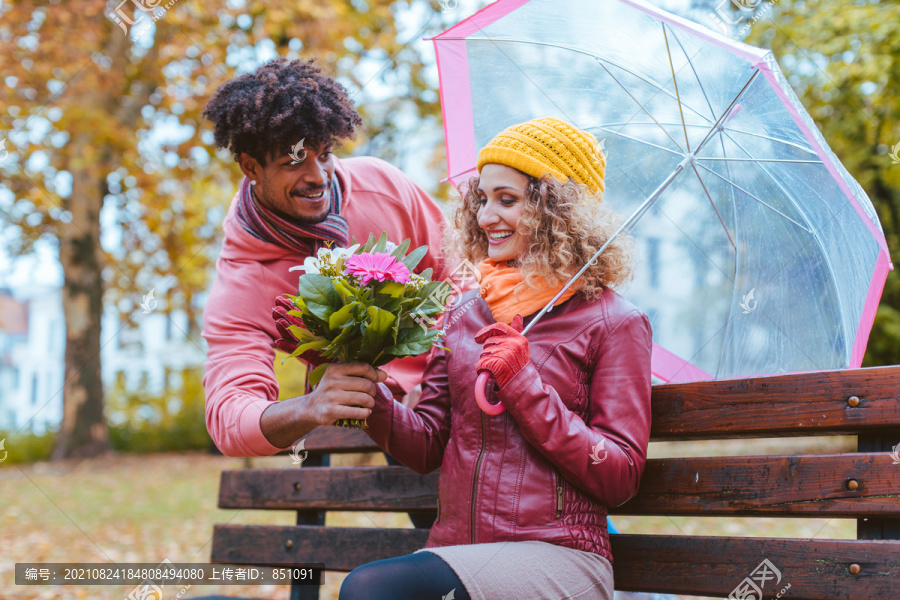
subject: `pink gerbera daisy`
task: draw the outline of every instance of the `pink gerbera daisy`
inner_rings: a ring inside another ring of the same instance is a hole
[[[407,283],[410,279],[410,271],[406,265],[388,254],[384,253],[361,253],[352,256],[345,261],[345,269],[347,273],[361,278],[361,284],[366,285],[374,279],[380,282],[391,280],[400,283]]]

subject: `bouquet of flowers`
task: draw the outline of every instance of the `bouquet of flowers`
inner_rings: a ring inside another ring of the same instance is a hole
[[[365,245],[355,244],[349,248],[321,248],[316,257],[308,257],[303,266],[290,269],[306,271],[299,279],[299,290],[296,296],[286,294],[278,297],[274,315],[282,339],[276,345],[294,357],[299,356],[315,367],[309,375],[310,386],[318,385],[330,363],[359,361],[378,367],[396,358],[418,355],[428,351],[441,335],[440,331],[428,328],[422,323],[443,314],[444,302],[451,292],[449,283],[432,281],[432,268],[417,274],[412,271],[427,253],[427,246],[420,247],[407,254],[409,238],[398,246],[388,241],[385,233],[376,241],[371,233]],[[336,424],[349,427],[366,428],[365,419],[341,419]]]

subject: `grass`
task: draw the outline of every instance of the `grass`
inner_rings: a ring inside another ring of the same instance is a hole
[[[122,600],[132,591],[133,586],[68,586],[63,589],[46,586],[14,586],[15,562],[139,562],[158,563],[167,558],[174,562],[208,562],[213,524],[221,523],[293,525],[292,512],[221,510],[216,507],[220,471],[245,467],[248,461],[199,453],[174,453],[149,455],[119,455],[92,460],[1,466],[0,484],[3,490],[0,531],[0,598],[14,600],[50,599],[59,597]],[[629,533],[681,534],[850,539],[855,538],[855,521],[843,519],[624,517],[615,517],[618,528]],[[816,438],[670,443],[652,443],[649,457],[855,452],[855,438]],[[328,513],[326,524],[338,526],[412,527],[405,513]],[[218,593],[234,596],[288,600],[288,586],[196,586],[185,597]],[[385,464],[382,454],[334,456],[332,465]],[[325,573],[321,600],[336,600],[344,574]],[[283,456],[249,460],[254,468],[291,468],[290,458]],[[174,597],[178,590],[172,589],[166,598]]]

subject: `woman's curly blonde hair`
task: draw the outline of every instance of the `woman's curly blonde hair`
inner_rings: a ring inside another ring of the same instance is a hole
[[[528,240],[526,250],[515,262],[529,287],[538,288],[543,277],[550,286],[561,286],[580,270],[621,225],[623,218],[602,201],[602,193],[594,193],[590,189],[571,180],[564,183],[549,174],[539,179],[529,176],[529,182],[525,190],[526,208],[517,225],[517,232]],[[477,191],[481,179],[476,175],[460,186],[459,194],[454,198],[452,219],[445,231],[445,247],[451,260],[467,259],[475,265],[489,257],[487,235],[477,224],[477,212],[480,207],[480,198]],[[598,298],[605,287],[620,286],[632,278],[632,262],[635,245],[633,237],[622,232],[582,275],[583,286],[579,292],[591,299]]]

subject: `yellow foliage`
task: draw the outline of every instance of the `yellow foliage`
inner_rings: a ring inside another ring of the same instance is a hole
[[[276,349],[276,355],[274,363],[275,376],[280,388],[279,393],[278,400],[282,400],[304,394],[305,389],[306,373],[306,368],[305,363],[296,358],[290,358],[282,364],[282,360],[289,355]]]

